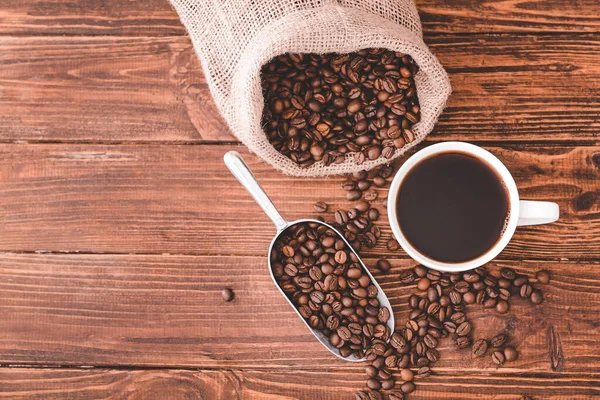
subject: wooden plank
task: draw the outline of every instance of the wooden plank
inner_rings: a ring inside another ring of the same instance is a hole
[[[121,35],[125,36],[146,35],[184,35],[185,31],[175,12],[165,0],[131,1],[124,2],[116,0],[8,0],[0,12],[0,35]],[[507,32],[598,32],[600,28],[600,9],[596,0],[580,0],[576,2],[569,2],[545,0],[532,2],[524,0],[476,0],[465,2],[442,0],[417,0],[417,4],[426,34],[438,33]]]
[[[275,372],[235,370],[231,371],[142,370],[128,371],[109,369],[82,370],[78,369],[55,369],[5,368],[0,370],[0,382],[2,386],[0,399],[26,399],[35,400],[96,398],[109,399],[194,399],[229,400],[233,399],[266,400],[312,399],[327,400],[352,399],[355,391],[361,388],[363,376],[361,372],[308,371],[304,370]],[[483,376],[467,372],[448,375],[438,375],[419,382],[418,390],[411,395],[409,399],[480,399],[513,400],[524,394],[552,400],[579,399],[591,399],[600,395],[600,390],[594,375],[568,375],[554,374],[542,377],[533,373],[526,376],[512,375],[508,373]]]
[[[127,366],[233,368],[285,370],[310,369],[344,371],[361,371],[355,365],[338,360],[318,343],[276,288],[268,272],[265,257],[247,256],[178,256],[6,254],[0,256],[0,314],[3,318],[0,340],[0,363],[7,364]],[[439,348],[441,357],[436,370],[451,375],[458,371],[475,371],[479,374],[577,373],[596,374],[600,356],[596,350],[600,344],[597,316],[600,309],[600,264],[596,262],[574,262],[496,261],[490,268],[509,266],[530,276],[542,268],[550,269],[553,279],[543,287],[545,302],[536,307],[519,298],[513,299],[510,313],[501,315],[473,306],[468,309],[478,337],[491,337],[503,330],[509,332],[520,353],[519,360],[498,371],[489,358],[472,360],[470,351],[457,351],[450,339],[442,341]],[[413,260],[392,257],[392,271],[384,276],[376,270],[375,275],[391,302],[399,326],[406,321],[408,313],[408,297],[417,291],[415,285],[404,286],[398,282],[398,272],[415,264]],[[230,303],[224,303],[220,291],[226,287],[233,288],[236,298]],[[549,336],[555,336],[558,350],[552,350]],[[367,257],[364,262],[371,268],[378,259]]]
[[[291,220],[316,216],[313,206],[316,201],[325,201],[331,205],[330,219],[336,207],[351,208],[340,185],[344,178],[301,179],[284,176],[249,153],[241,146],[211,145],[185,146],[153,145],[114,146],[96,145],[26,145],[0,144],[0,251],[34,252],[39,251],[68,252],[213,254],[264,255],[275,232],[274,226],[224,166],[222,158],[226,151],[236,149],[242,153],[283,216]],[[561,220],[554,224],[519,228],[510,245],[503,253],[504,257],[547,259],[584,259],[600,255],[600,202],[598,183],[600,175],[600,147],[514,145],[503,147],[486,147],[504,161],[515,177],[523,199],[556,201],[561,209]],[[388,191],[382,189],[376,203],[382,211],[379,225],[383,234],[380,244],[368,254],[385,254],[385,241],[392,235],[382,206]]]
[[[147,38],[87,38],[54,37],[50,38],[0,38],[0,108],[0,141],[122,142],[147,141],[194,143],[206,141],[234,140],[214,105],[200,67],[187,37]],[[600,127],[600,68],[597,62],[600,56],[600,37],[596,35],[501,36],[476,35],[433,37],[429,42],[433,51],[449,71],[454,91],[431,140],[504,141],[558,141],[598,142]]]
[[[600,4],[595,0],[580,0],[576,2],[512,0],[477,0],[467,1],[437,0],[416,0],[424,28],[425,34],[489,32],[493,33],[506,32],[593,32],[600,32]]]
[[[23,140],[78,141],[109,142],[154,141],[201,142],[207,138],[214,140],[231,140],[224,122],[216,110],[192,47],[187,38],[172,37],[168,38],[0,38],[0,104],[0,141]]]
[[[185,35],[185,30],[176,13],[171,7],[168,0],[137,0],[124,2],[117,0],[5,0],[0,15],[0,35],[36,36],[41,35],[107,35],[132,36]]]

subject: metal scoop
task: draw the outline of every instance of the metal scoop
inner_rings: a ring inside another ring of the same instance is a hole
[[[272,250],[274,245],[282,233],[288,228],[296,224],[313,223],[323,225],[337,233],[340,238],[344,241],[346,245],[356,256],[363,270],[369,277],[378,290],[377,298],[381,306],[389,309],[391,314],[387,323],[392,333],[394,330],[394,317],[391,305],[388,299],[379,285],[370,273],[358,255],[342,234],[330,225],[320,221],[312,219],[303,219],[291,222],[285,221],[279,213],[254,176],[239,154],[233,150],[225,154],[224,159],[226,165],[231,172],[252,196],[274,223],[277,229],[277,233],[271,242],[268,254],[270,255]],[[328,338],[321,331],[311,328],[307,322],[300,314],[296,307],[292,302],[285,294],[273,274],[271,262],[271,257],[268,256],[270,273],[273,280],[281,293],[288,301],[300,318],[319,341],[324,346],[332,353],[338,357],[348,361],[356,362],[365,361],[367,358],[359,358],[352,354],[347,357],[343,357],[337,348],[330,344]]]

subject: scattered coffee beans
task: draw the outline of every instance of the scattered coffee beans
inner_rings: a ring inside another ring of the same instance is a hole
[[[347,54],[284,54],[273,59],[262,68],[262,86],[265,104],[262,121],[269,140],[274,147],[302,167],[308,167],[321,160],[326,165],[343,162],[347,153],[354,153],[354,162],[358,164],[381,157],[391,158],[396,150],[415,140],[411,127],[420,120],[420,110],[414,80],[419,68],[409,56],[379,48],[363,50]]]

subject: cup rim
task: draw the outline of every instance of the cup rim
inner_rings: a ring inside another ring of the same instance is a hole
[[[519,212],[519,195],[514,179],[506,167],[498,158],[488,151],[478,146],[469,143],[453,141],[455,142],[444,142],[431,145],[413,154],[401,167],[396,173],[390,187],[387,202],[388,219],[393,233],[400,245],[409,256],[423,265],[436,270],[448,272],[458,272],[473,269],[483,265],[495,258],[508,244],[516,229]],[[501,178],[507,190],[509,199],[509,214],[506,228],[503,234],[491,249],[477,258],[459,263],[450,263],[438,261],[423,255],[412,246],[405,237],[400,228],[397,218],[395,203],[401,184],[409,171],[420,161],[435,155],[450,152],[459,152],[471,155],[486,162]]]

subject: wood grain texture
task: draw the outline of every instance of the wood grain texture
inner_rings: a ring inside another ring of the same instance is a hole
[[[118,142],[158,140],[163,141],[200,142],[207,138],[214,140],[231,140],[224,123],[216,111],[195,55],[187,38],[0,38],[0,101],[0,139],[5,140],[106,141]]]
[[[184,146],[154,145],[118,146],[88,145],[24,145],[4,144],[0,149],[0,251],[19,252],[50,251],[54,252],[215,254],[264,255],[275,232],[274,226],[223,164],[222,157],[227,150],[236,149],[243,154],[257,177],[284,217],[291,220],[316,216],[312,205],[320,199],[329,203],[332,213],[338,207],[351,208],[340,185],[344,178],[303,179],[286,177],[248,153],[242,146],[212,145]],[[514,145],[486,147],[504,161],[513,174],[523,199],[556,201],[561,209],[561,219],[555,224],[519,228],[508,248],[502,253],[503,257],[545,259],[586,259],[600,255],[600,199],[598,182],[600,177],[600,147]],[[381,210],[382,241],[369,254],[385,254],[385,241],[392,235],[382,206],[387,193],[383,188],[376,203]]]
[[[148,400],[155,399],[186,400],[289,400],[293,399],[328,400],[350,399],[355,391],[362,387],[363,373],[351,371],[344,372],[299,370],[294,372],[282,371],[278,372],[254,370],[233,370],[229,371],[145,370],[128,371],[105,369],[82,370],[78,369],[45,369],[13,368],[0,370],[0,399],[20,399],[25,398],[33,400],[70,399],[109,399]],[[466,400],[484,399],[507,400],[517,400],[523,393],[550,400],[593,399],[600,395],[600,389],[595,375],[575,375],[555,374],[545,377],[535,374],[521,375],[499,374],[483,377],[467,373],[454,375],[440,374],[419,382],[418,390],[409,397],[415,400],[458,398]]]
[[[0,364],[129,366],[267,369],[278,370],[361,371],[362,367],[339,360],[317,342],[271,281],[265,256],[176,256],[13,254],[4,253],[0,259],[0,314],[3,318],[0,340]],[[451,375],[467,371],[475,375],[544,373],[567,373],[598,374],[594,366],[600,364],[600,333],[597,315],[600,308],[600,264],[596,262],[571,262],[497,261],[491,264],[492,269],[509,266],[530,276],[543,267],[552,272],[552,282],[539,286],[544,292],[545,302],[536,307],[519,298],[514,299],[511,311],[504,316],[473,306],[468,309],[478,337],[491,337],[501,331],[509,332],[521,354],[517,361],[498,371],[489,358],[472,360],[470,351],[457,351],[450,340],[441,341],[439,349],[441,357],[436,370]],[[392,271],[385,275],[373,270],[377,258],[366,257],[365,261],[389,298],[399,325],[404,324],[408,314],[408,297],[417,291],[416,285],[403,285],[398,282],[398,272],[415,264],[412,260],[391,256]],[[230,303],[223,302],[221,291],[225,286],[233,289],[236,298]]]
[[[0,83],[0,141],[123,142],[163,142],[196,143],[207,141],[235,140],[214,105],[200,67],[187,37],[145,38],[87,38],[54,37],[50,38],[0,38]],[[471,35],[434,37],[429,40],[432,50],[448,70],[454,88],[449,104],[432,135],[431,140],[504,141],[569,141],[598,143],[600,127],[600,67],[597,61],[600,57],[600,37],[596,35],[573,35],[557,36]]]
[[[149,35],[185,35],[185,30],[167,0],[125,1],[109,0],[5,0],[0,15],[0,35],[115,35],[126,36]],[[416,0],[426,35],[447,33],[502,32],[600,32],[600,8],[596,0],[580,0],[572,3],[554,0],[484,0],[462,1],[436,0]]]

